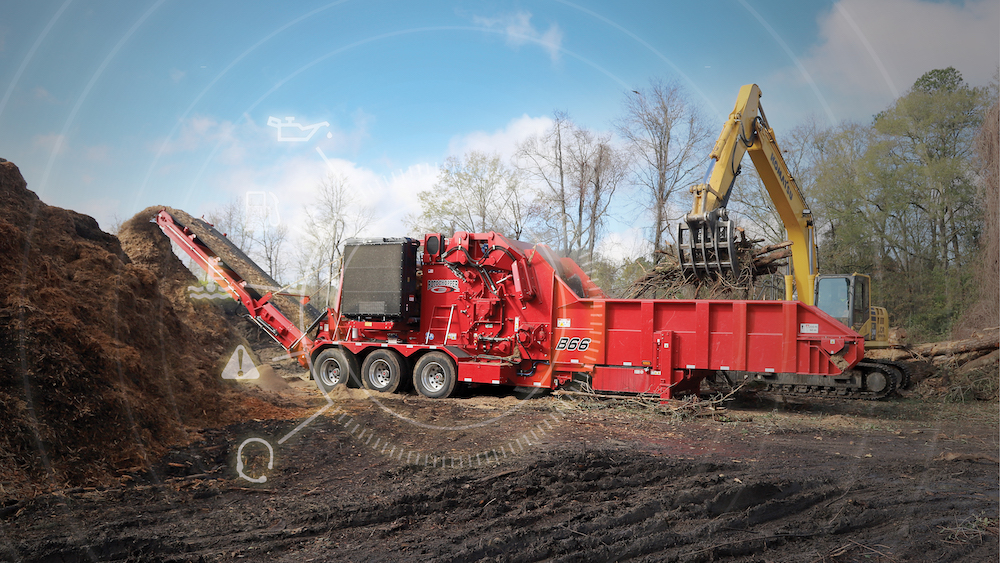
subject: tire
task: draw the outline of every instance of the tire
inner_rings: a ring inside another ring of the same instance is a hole
[[[366,357],[361,370],[361,382],[366,389],[388,393],[393,393],[399,390],[403,377],[404,370],[409,366],[404,358],[395,350],[380,349],[372,352]]]
[[[455,364],[449,356],[441,352],[430,352],[420,358],[414,367],[413,380],[414,389],[421,395],[428,398],[448,398],[454,391],[457,380]]]
[[[312,367],[313,377],[317,386],[325,395],[339,385],[357,386],[357,376],[360,371],[357,360],[354,355],[339,348],[327,348],[318,355],[313,362]]]

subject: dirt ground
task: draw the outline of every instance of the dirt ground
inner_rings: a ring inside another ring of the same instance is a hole
[[[526,400],[486,388],[444,401],[343,389],[323,398],[289,361],[277,361],[268,389],[299,407],[299,419],[250,421],[222,428],[205,428],[192,445],[170,451],[150,473],[124,475],[120,487],[71,489],[23,500],[0,509],[0,561],[731,561],[735,562],[998,561],[998,418],[997,403],[943,404],[900,399],[884,402],[813,400],[807,402],[760,396],[743,398],[719,411],[682,416],[633,400],[583,400],[558,395]]]

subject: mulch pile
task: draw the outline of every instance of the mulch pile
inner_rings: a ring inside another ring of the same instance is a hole
[[[0,497],[73,485],[100,485],[151,466],[167,447],[194,439],[193,429],[232,423],[262,409],[261,398],[246,395],[235,382],[220,379],[222,369],[235,347],[243,341],[223,311],[210,303],[189,301],[185,292],[197,280],[172,253],[169,241],[150,220],[150,207],[122,225],[120,239],[102,231],[92,217],[44,204],[28,187],[15,164],[3,161],[0,165],[0,432]]]

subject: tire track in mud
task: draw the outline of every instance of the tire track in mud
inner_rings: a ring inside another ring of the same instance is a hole
[[[294,448],[267,487],[245,487],[226,469],[235,437],[248,431],[277,432],[289,423],[256,423],[206,433],[198,455],[169,457],[159,484],[40,498],[4,522],[7,537],[20,537],[12,552],[0,549],[0,559],[71,561],[107,560],[188,561],[215,560],[458,561],[686,561],[928,561],[995,560],[995,535],[975,541],[948,541],[944,530],[968,514],[996,512],[996,468],[982,464],[947,465],[940,462],[841,459],[822,453],[810,434],[796,444],[794,435],[781,437],[781,448],[808,461],[768,459],[750,464],[712,455],[693,460],[657,455],[620,445],[582,450],[580,443],[548,444],[519,457],[487,464],[480,468],[432,468],[390,461],[354,438],[333,419],[320,422]],[[67,533],[66,519],[100,521],[84,532]]]

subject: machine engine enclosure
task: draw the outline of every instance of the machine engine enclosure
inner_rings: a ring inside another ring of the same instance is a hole
[[[416,255],[419,242],[409,238],[381,238],[377,239],[350,239],[345,243],[341,295],[341,313],[346,318],[356,320],[402,320],[406,322],[419,316],[419,301],[417,297]]]

